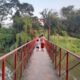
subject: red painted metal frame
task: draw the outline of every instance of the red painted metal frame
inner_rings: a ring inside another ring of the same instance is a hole
[[[55,46],[55,54],[54,52],[55,56],[55,61],[54,59],[55,65],[55,69],[57,69],[57,52],[56,54],[57,50],[57,46]]]
[[[22,70],[23,66],[22,65],[24,64],[20,64],[20,80],[21,80],[22,74]],[[23,57],[21,56],[23,56],[22,53],[22,48],[21,51],[20,60],[21,62]]]
[[[17,70],[16,72],[17,68],[17,58],[18,60],[17,55],[17,50],[14,54],[14,71],[15,69],[14,76],[14,80],[17,80]]]
[[[59,56],[60,60],[59,69],[59,78],[61,75],[61,67],[62,55],[62,49],[60,47],[60,58]]]
[[[2,80],[6,80],[5,77],[6,74],[5,69],[6,63],[5,59],[3,59],[2,64]]]
[[[67,52],[66,55],[66,80],[68,80],[69,72],[68,74],[69,62],[69,52]]]
[[[65,55],[66,56],[66,77],[65,77],[65,80],[69,80],[69,55],[71,55],[74,57],[78,60],[80,61],[80,56],[79,56],[69,51],[69,50],[62,48],[55,44],[54,44],[52,42],[50,42],[49,41],[45,39],[45,42],[46,42],[46,47],[47,47],[47,49],[50,55],[50,51],[48,49],[50,45],[50,44],[53,44],[53,47],[49,49],[55,51],[53,53],[54,56],[53,56],[54,60],[53,60],[53,63],[54,63],[56,71],[58,66],[59,67],[59,70],[58,71],[59,71],[59,78],[61,76],[61,69],[63,69],[61,67],[62,64],[61,63],[62,62],[62,49],[63,51],[66,51],[66,55]],[[59,64],[57,64],[57,56],[56,55],[57,55],[57,48],[59,48],[60,49],[60,53],[59,53],[59,60],[60,61]],[[59,65],[57,66],[57,65]]]
[[[10,55],[14,55],[14,64],[13,62],[14,66],[14,80],[17,80],[17,66],[21,67],[20,68],[20,80],[21,80],[23,69],[24,66],[24,70],[26,66],[25,66],[27,62],[26,63],[27,57],[26,49],[28,48],[29,52],[28,54],[30,54],[31,53],[33,49],[35,44],[36,38],[34,40],[27,43],[18,48],[17,48],[14,50],[1,57],[0,58],[0,63],[2,63],[2,80],[6,80],[6,59],[9,58]],[[18,52],[19,50],[21,52],[20,57],[20,63],[19,66],[17,62],[18,60],[18,55],[19,57]]]

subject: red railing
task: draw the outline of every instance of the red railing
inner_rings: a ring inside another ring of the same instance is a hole
[[[46,47],[48,51],[49,55],[51,58],[54,64],[54,67],[57,71],[58,75],[61,79],[62,80],[80,80],[80,56],[79,56],[74,53],[70,52],[70,51],[63,48],[59,47],[51,42],[50,42],[46,40],[45,39],[46,45]]]
[[[18,48],[17,48],[14,50],[8,53],[1,57],[0,58],[0,68],[2,68],[2,73],[1,71],[2,75],[1,77],[2,79],[3,80],[21,80],[22,78],[22,74],[24,70],[26,67],[29,57],[30,57],[35,44],[35,40],[37,39],[34,40],[29,42],[25,44]],[[7,77],[7,74],[11,75],[9,76],[11,77]],[[11,71],[11,73],[7,73],[10,71]],[[11,79],[6,79],[9,78]],[[7,70],[8,69],[10,70]]]

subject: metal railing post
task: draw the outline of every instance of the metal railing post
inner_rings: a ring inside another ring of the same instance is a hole
[[[15,70],[14,75],[14,80],[17,80],[17,50],[14,54],[14,72]]]
[[[68,75],[69,71],[68,73],[69,61],[69,52],[67,52],[66,55],[66,80],[68,80]]]
[[[9,52],[10,52],[0,57],[0,63],[1,63],[1,72],[2,74],[1,74],[1,80],[6,80],[7,78],[6,78],[7,77],[7,74],[6,74],[6,67],[7,67],[6,63],[10,64],[10,67],[11,67],[11,64],[13,64],[12,67],[14,67],[13,73],[12,71],[11,77],[13,80],[17,80],[20,79],[21,80],[21,77],[22,77],[22,72],[23,72],[24,67],[26,67],[26,65],[25,65],[27,62],[26,61],[28,60],[28,57],[31,53],[30,52],[32,52],[33,49],[34,49],[34,44],[35,44],[36,39],[33,40],[27,43],[26,43],[25,44]],[[10,61],[8,62],[8,61],[6,62],[6,60],[8,60],[9,57],[13,56],[13,61]],[[19,53],[20,50],[23,52]],[[32,47],[31,47],[31,44],[32,44]],[[26,48],[24,49],[24,47]],[[27,50],[29,50],[27,51]],[[19,53],[19,54],[18,53]]]
[[[5,59],[3,59],[2,64],[2,80],[6,80],[6,71],[5,66],[6,68],[6,63]]]
[[[20,60],[21,64],[20,65],[20,80],[21,80],[22,74],[22,62],[23,64],[22,59],[22,50],[21,48]]]
[[[54,44],[53,46],[53,64],[54,62]]]
[[[57,46],[55,46],[55,70],[57,67],[57,52],[56,54],[57,50]]]
[[[25,47],[25,67],[26,69],[27,60],[27,56],[26,45]]]
[[[59,78],[61,75],[61,66],[62,54],[62,49],[60,47],[60,53],[59,60],[60,58],[59,67]]]
[[[24,62],[24,68],[25,70],[26,63],[25,58],[26,60],[26,51],[24,46],[23,50],[24,48],[24,55],[23,60],[24,58],[23,62],[24,60],[23,64]]]

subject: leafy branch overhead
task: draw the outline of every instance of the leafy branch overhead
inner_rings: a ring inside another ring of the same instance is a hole
[[[14,14],[14,9],[16,13],[16,11],[19,11],[21,15],[31,15],[29,16],[33,15],[33,13],[34,9],[32,5],[28,3],[20,3],[19,0],[0,0],[0,21],[4,20],[4,17],[8,15],[9,15],[13,16]]]

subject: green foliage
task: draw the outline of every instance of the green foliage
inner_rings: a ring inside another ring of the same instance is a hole
[[[63,35],[64,35],[66,34],[62,31],[66,31],[66,33],[70,36],[80,38],[80,11],[78,8],[77,10],[73,8],[75,7],[72,5],[71,6],[65,7],[64,6],[61,10],[61,17],[59,17],[59,15],[55,12],[53,12],[53,10],[44,9],[41,13],[42,16],[45,21],[44,29],[45,27],[46,31],[49,27],[50,25],[51,31],[51,35],[53,35],[55,33]]]
[[[65,31],[61,31],[60,35],[63,36],[68,36],[67,32]]]
[[[17,11],[13,17],[13,27],[17,33],[22,31],[23,29],[24,23],[21,16],[20,17],[20,13]]]
[[[80,39],[75,38],[67,36],[63,36],[55,35],[51,37],[51,41],[52,41],[56,44],[61,47],[69,50],[77,54],[79,54],[80,52]]]
[[[68,19],[73,13],[73,10],[74,6],[72,4],[71,6],[65,7],[64,6],[61,10],[62,15],[66,18]]]
[[[4,49],[6,53],[7,52],[9,51],[9,47],[15,42],[15,35],[13,30],[12,29],[0,28],[0,49]],[[3,52],[3,51],[2,50],[2,52]]]
[[[29,33],[32,27],[32,18],[28,16],[24,17],[23,16],[24,27],[24,31]]]
[[[42,27],[38,21],[37,23],[33,24],[32,28],[36,30],[41,30],[41,26]]]
[[[64,26],[63,28],[66,32],[67,30],[67,33],[71,36],[80,38],[80,10],[76,10],[75,11],[74,6],[69,6],[67,7],[63,7],[61,11],[63,19],[62,20],[62,24],[63,22],[62,26]]]
[[[17,34],[16,37],[16,46],[19,46],[19,38],[21,38],[21,45],[25,43],[26,43],[26,42],[31,40],[31,37],[27,36],[29,35],[23,31],[22,32]]]
[[[0,22],[4,20],[4,17],[8,15],[8,14],[12,15],[14,13],[13,9],[14,7],[15,11],[19,10],[19,13],[22,15],[31,15],[29,16],[33,15],[33,13],[34,9],[32,5],[28,3],[20,3],[20,1],[18,0],[0,0],[0,19],[1,17]]]
[[[50,25],[51,30],[51,34],[53,34],[60,31],[60,28],[57,26],[61,25],[59,23],[59,18],[57,12],[53,12],[53,10],[49,10],[49,11],[46,9],[45,9],[41,12],[41,16],[42,14],[44,21],[45,19],[45,23],[44,28],[47,29],[48,29]]]
[[[0,23],[0,27],[1,29],[1,25]]]
[[[33,29],[38,31],[42,29],[42,26],[38,20],[38,16],[37,18],[36,16],[32,18],[32,27]]]

